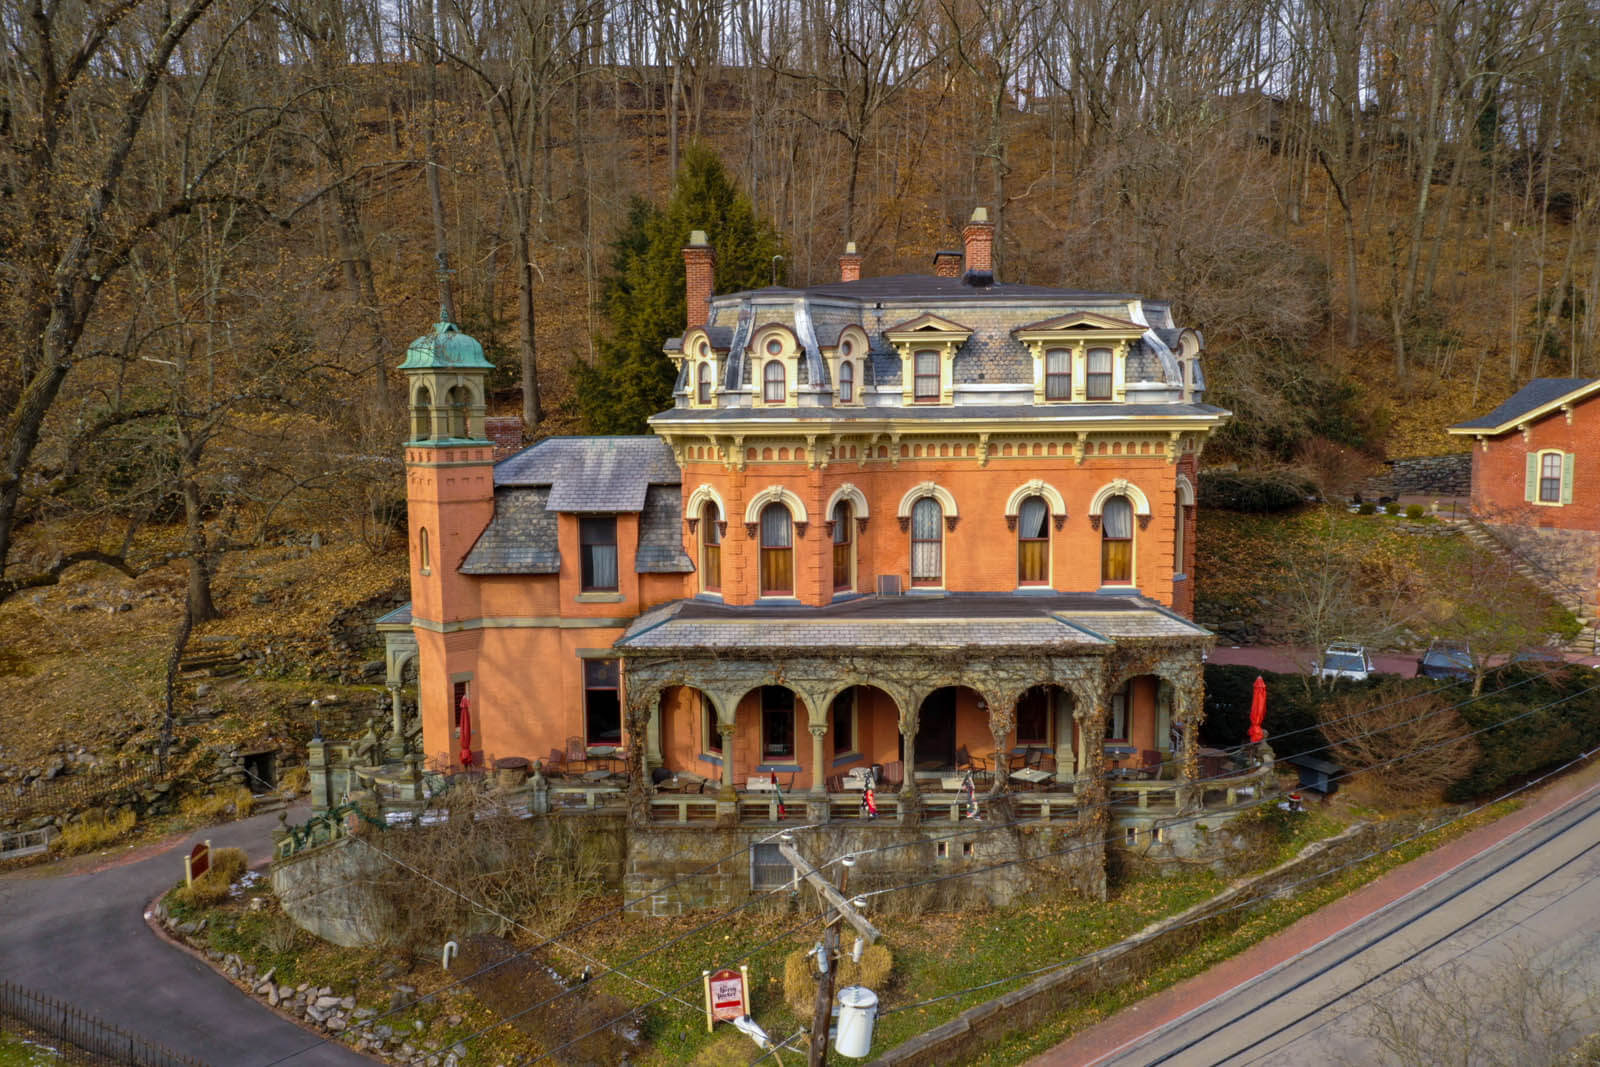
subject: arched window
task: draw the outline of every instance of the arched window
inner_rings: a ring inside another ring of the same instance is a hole
[[[777,359],[766,362],[764,369],[764,391],[763,398],[766,403],[784,403],[786,390],[786,375],[783,363]]]
[[[721,536],[717,506],[708,500],[702,507],[699,524],[701,539],[701,560],[702,590],[709,592],[716,592],[720,590],[720,560]]]
[[[1030,496],[1023,501],[1018,512],[1018,580],[1020,585],[1046,585],[1049,581],[1049,506],[1041,496]]]
[[[425,575],[431,573],[431,555],[428,528],[422,527],[419,532],[419,568],[421,573]]]
[[[418,387],[415,396],[413,412],[414,427],[413,432],[413,439],[419,441],[425,441],[430,439],[432,435],[431,420],[432,414],[431,410],[432,402],[431,393],[427,386],[423,385]]]
[[[848,403],[854,402],[854,366],[852,362],[846,361],[840,364],[838,397],[841,402]]]
[[[791,595],[794,590],[793,572],[792,523],[790,512],[783,503],[770,503],[762,510],[760,518],[760,595]]]
[[[913,586],[939,586],[943,584],[942,558],[943,511],[938,501],[931,497],[922,497],[913,505],[911,517],[911,582]]]
[[[711,365],[707,362],[702,362],[698,365],[697,374],[697,402],[702,405],[708,405],[711,401]]]
[[[1113,355],[1110,349],[1099,348],[1088,351],[1086,381],[1086,397],[1090,400],[1111,400],[1113,395]]]
[[[830,517],[833,525],[833,586],[836,591],[847,591],[853,587],[854,518],[852,505],[847,501],[842,500],[836,504]]]
[[[940,357],[937,351],[919,351],[914,354],[914,401],[919,402],[934,402],[940,398]]]
[[[1102,508],[1101,520],[1102,534],[1102,584],[1130,584],[1132,580],[1133,546],[1133,508],[1127,497],[1118,495],[1107,499]]]
[[[470,393],[466,387],[457,385],[448,390],[446,398],[448,409],[449,428],[448,435],[453,438],[465,440],[468,436],[468,407],[470,400]]]
[[[1045,381],[1045,399],[1055,401],[1071,400],[1072,392],[1072,358],[1070,350],[1062,348],[1048,350],[1046,354]]]
[[[1186,520],[1183,491],[1179,490],[1175,492],[1174,533],[1174,560],[1173,565],[1175,574],[1185,574],[1185,548]]]

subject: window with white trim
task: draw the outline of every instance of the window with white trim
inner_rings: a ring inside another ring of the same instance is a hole
[[[702,590],[708,592],[720,592],[721,562],[721,532],[718,520],[718,512],[714,503],[707,501],[702,505],[699,525],[701,538],[702,576]]]
[[[1562,495],[1562,471],[1564,456],[1558,452],[1545,452],[1540,455],[1539,501],[1546,503],[1560,503]]]
[[[776,502],[766,505],[760,514],[759,530],[760,544],[760,595],[792,595],[794,588],[792,518],[786,505]]]
[[[1051,401],[1066,401],[1072,398],[1072,354],[1069,349],[1061,348],[1047,350],[1045,360],[1045,399]]]
[[[1132,582],[1133,540],[1133,507],[1127,497],[1119,495],[1107,499],[1102,508],[1101,520],[1102,534],[1102,585],[1126,585]]]
[[[702,405],[709,405],[711,401],[711,368],[709,362],[703,362],[698,365],[697,374],[697,402]]]
[[[831,516],[833,553],[833,583],[835,592],[848,591],[853,587],[854,522],[852,505],[846,500],[841,500],[835,506]]]
[[[763,373],[764,387],[763,399],[765,403],[774,404],[783,403],[786,395],[786,372],[782,360],[769,360],[765,365]]]
[[[1049,581],[1049,559],[1050,549],[1049,526],[1050,515],[1048,503],[1040,496],[1029,496],[1020,505],[1017,518],[1018,540],[1018,585],[1029,586],[1047,585]]]
[[[1086,397],[1090,400],[1110,400],[1113,396],[1113,354],[1111,349],[1103,348],[1090,349],[1087,355],[1086,386]]]
[[[911,513],[911,585],[939,587],[943,583],[942,563],[943,509],[934,497],[922,497],[913,505]]]
[[[850,403],[854,401],[854,364],[847,361],[840,364],[839,373],[839,400],[844,403]]]
[[[1547,506],[1563,506],[1572,504],[1576,455],[1559,450],[1548,449],[1527,453],[1526,487],[1525,498],[1529,503]]]
[[[940,396],[941,363],[939,352],[924,350],[914,353],[914,401],[921,403],[938,401]]]

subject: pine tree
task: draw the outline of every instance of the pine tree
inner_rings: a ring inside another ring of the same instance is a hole
[[[583,418],[591,432],[605,434],[648,433],[646,418],[671,406],[675,370],[663,351],[664,341],[682,333],[686,319],[685,274],[682,251],[693,229],[705,229],[716,256],[716,292],[723,293],[762,287],[773,279],[774,260],[785,248],[781,237],[768,221],[758,219],[750,200],[739,190],[714,151],[698,143],[686,149],[670,201],[663,210],[637,198],[631,201],[625,225],[612,244],[611,274],[606,283],[604,302],[614,335],[599,342],[597,363],[575,367]]]

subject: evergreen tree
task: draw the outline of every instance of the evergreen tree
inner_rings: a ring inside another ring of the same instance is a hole
[[[670,201],[662,210],[636,197],[630,204],[626,224],[612,243],[611,275],[606,281],[604,301],[614,334],[600,342],[595,365],[577,364],[578,400],[589,431],[602,434],[638,434],[648,432],[647,417],[671,406],[675,371],[662,349],[666,340],[682,333],[686,319],[685,272],[682,251],[693,229],[705,229],[716,256],[715,281],[718,294],[762,287],[773,279],[773,257],[783,253],[783,240],[770,223],[757,218],[750,200],[739,190],[713,150],[696,143],[685,151]]]

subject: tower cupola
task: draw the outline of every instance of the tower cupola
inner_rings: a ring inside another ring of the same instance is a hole
[[[489,441],[484,427],[486,377],[493,368],[484,355],[482,345],[441,313],[441,320],[429,331],[410,344],[400,368],[408,377],[411,445],[439,445]]]

